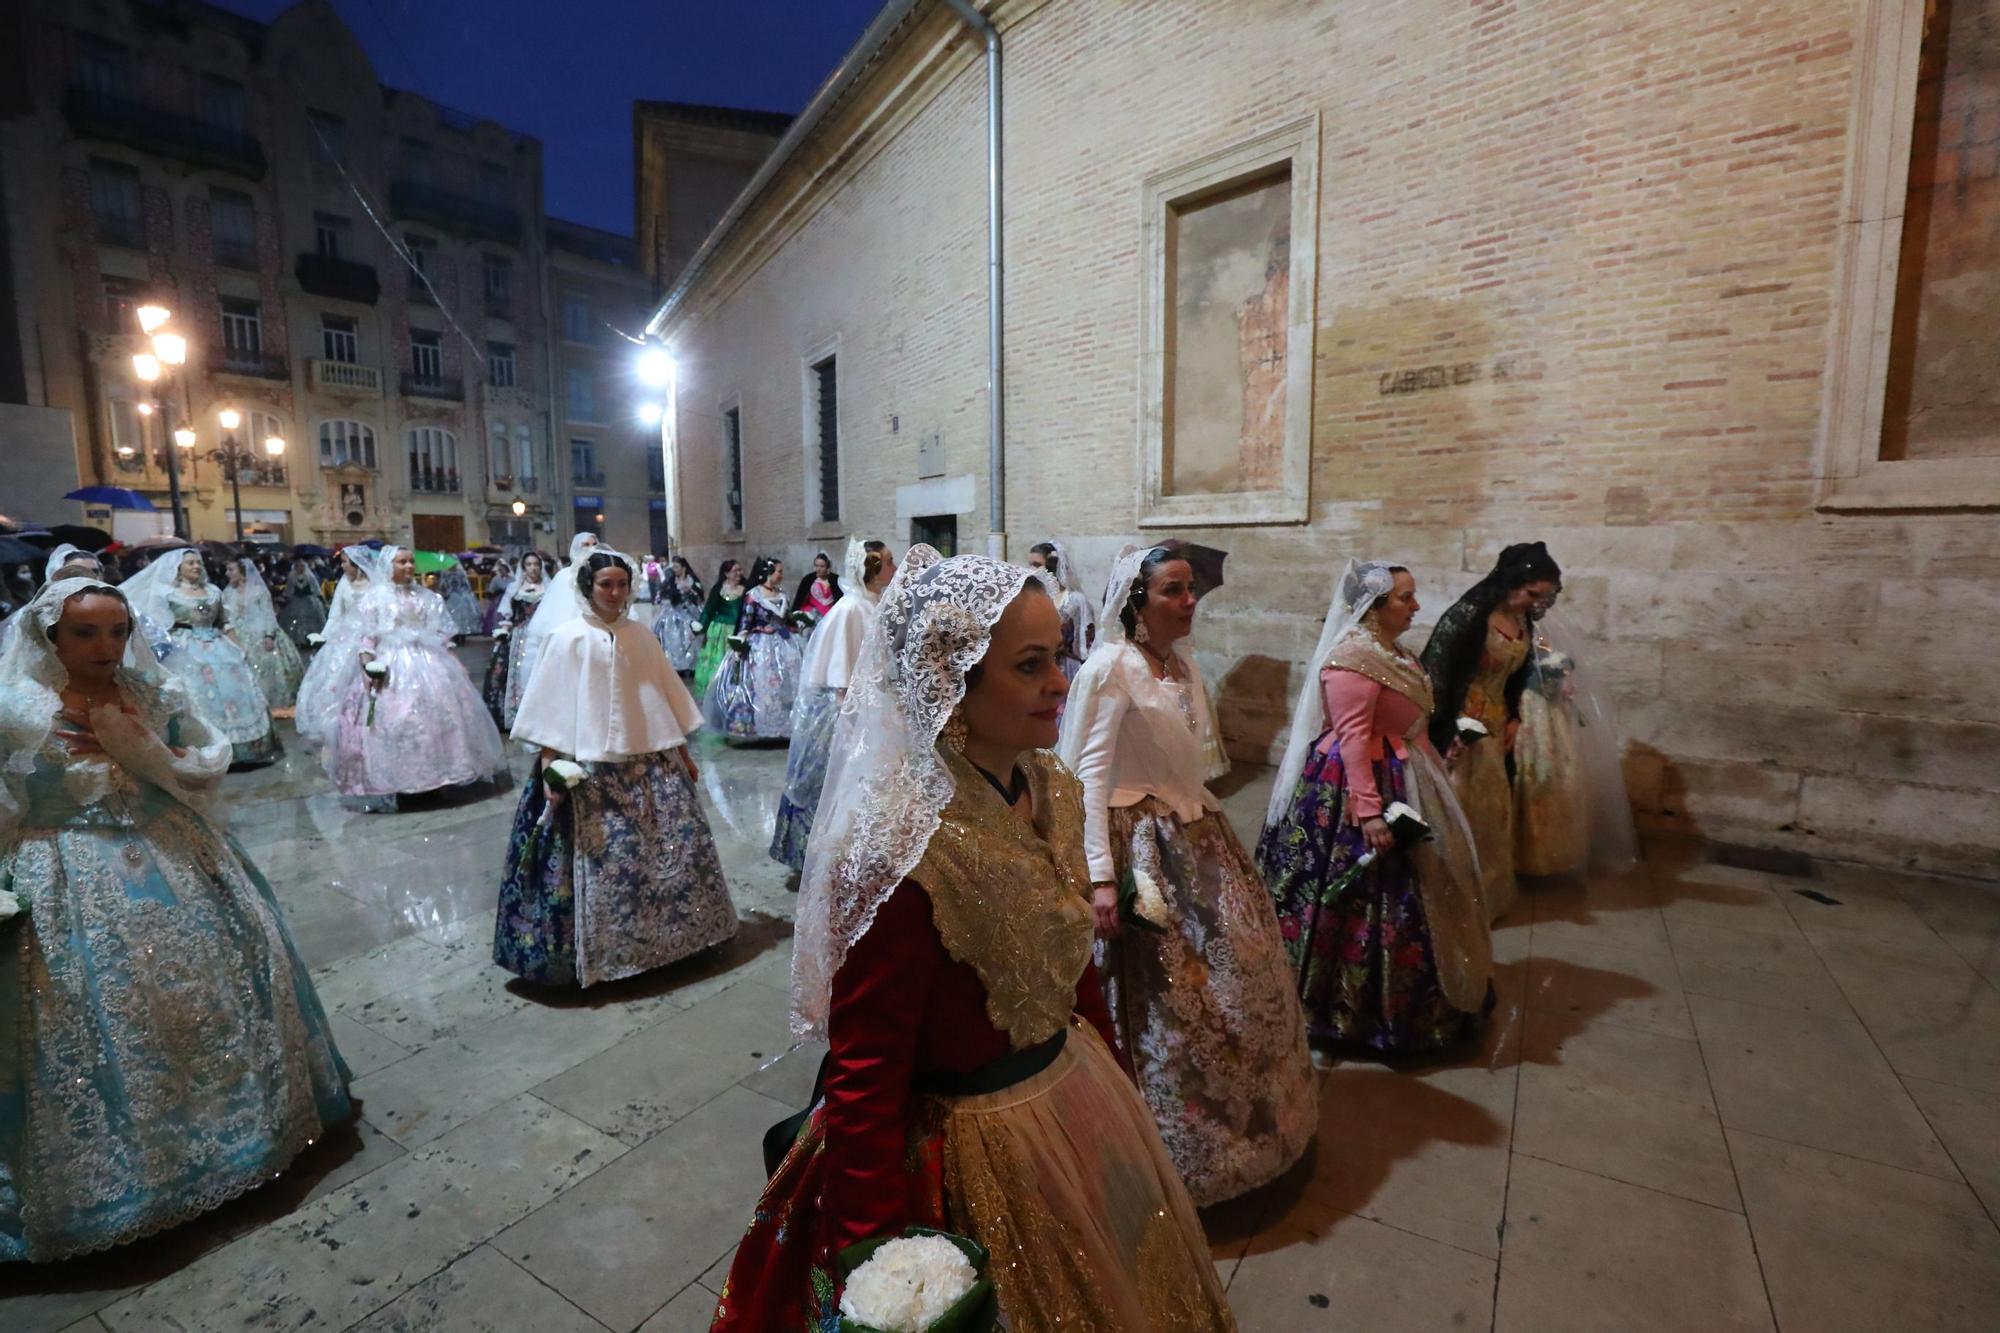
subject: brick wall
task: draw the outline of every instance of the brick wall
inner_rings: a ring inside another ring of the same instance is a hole
[[[1322,115],[1310,525],[1188,531],[1232,551],[1229,586],[1205,607],[1198,635],[1233,751],[1262,758],[1276,746],[1335,573],[1346,556],[1394,556],[1417,569],[1429,621],[1511,540],[1544,538],[1569,573],[1565,612],[1594,642],[1623,705],[1632,796],[1646,826],[1868,861],[1993,873],[2000,864],[2000,686],[1988,663],[2000,617],[2000,528],[1988,515],[1820,516],[1811,503],[1851,92],[1856,7],[1843,0],[1699,1],[1652,9],[1611,0],[1373,5],[1246,0],[1230,5],[1071,0],[1034,7],[1007,33],[1009,538],[1015,554],[1051,534],[1070,541],[1093,590],[1137,522],[1140,182],[1315,109]],[[985,530],[983,75],[968,45],[940,91],[891,137],[805,155],[846,175],[809,216],[741,232],[769,255],[725,265],[673,334],[683,369],[679,417],[686,536],[706,574],[722,554],[806,555],[798,359],[814,343],[841,337],[845,520],[860,535],[894,534],[895,488],[915,482],[917,440],[941,430],[950,473],[979,478],[961,536]],[[747,541],[720,542],[719,405],[742,395]],[[1384,394],[1384,376],[1437,364],[1473,367],[1455,387]]]

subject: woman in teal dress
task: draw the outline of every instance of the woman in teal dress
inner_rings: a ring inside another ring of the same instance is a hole
[[[174,1226],[269,1181],[314,1140],[350,1116],[349,1077],[267,881],[206,812],[230,763],[231,745],[202,719],[190,690],[134,642],[132,609],[117,589],[85,577],[49,584],[23,612],[23,627],[0,656],[0,1058],[0,1262],[45,1262],[110,1248]]]
[[[233,637],[220,589],[208,581],[201,555],[190,547],[164,553],[120,586],[135,611],[169,628],[168,671],[183,680],[203,717],[232,744],[235,764],[267,764],[279,758],[281,748],[270,718],[270,704],[245,653]]]
[[[746,590],[744,570],[740,562],[734,559],[725,559],[695,629],[703,644],[695,666],[693,693],[697,701],[705,697],[710,683],[725,661],[729,639],[737,634]]]
[[[239,557],[226,562],[227,585],[221,593],[225,617],[274,714],[289,715],[294,710],[305,665],[298,651],[279,624],[268,588],[254,560]]]

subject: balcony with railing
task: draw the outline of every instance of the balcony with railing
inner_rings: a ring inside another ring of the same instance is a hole
[[[572,482],[574,486],[585,489],[604,490],[607,484],[606,474],[597,470],[572,470]]]
[[[314,390],[346,394],[378,397],[382,396],[382,373],[376,366],[313,357],[308,363],[310,384]]]
[[[519,492],[523,495],[532,495],[537,494],[541,491],[540,480],[536,475],[527,474],[516,477],[514,481]]]
[[[374,305],[380,298],[380,281],[376,269],[371,265],[312,252],[301,252],[297,259],[294,273],[303,289],[310,294]]]
[[[245,132],[217,125],[146,102],[72,84],[64,97],[64,111],[71,128],[79,135],[121,144],[147,153],[167,156],[192,165],[224,171],[253,180],[263,179],[268,165],[259,139]]]
[[[401,391],[403,396],[452,401],[463,401],[463,383],[461,379],[438,376],[415,372],[403,372],[401,376]]]
[[[260,269],[259,256],[255,245],[218,239],[213,242],[213,259],[217,266],[240,271],[255,272]]]
[[[511,206],[492,203],[404,177],[393,182],[390,189],[390,208],[397,220],[426,223],[460,236],[518,245],[523,228],[520,213]]]
[[[226,349],[220,364],[215,367],[218,374],[281,381],[289,379],[290,373],[287,358],[281,354]]]
[[[461,489],[460,474],[455,470],[436,465],[430,460],[414,453],[409,456],[410,490],[416,494],[459,494]]]

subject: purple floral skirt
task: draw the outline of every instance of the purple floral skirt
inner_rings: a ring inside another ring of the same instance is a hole
[[[1313,1038],[1389,1053],[1423,1052],[1451,1045],[1475,1033],[1483,1015],[1456,1010],[1443,996],[1413,859],[1400,851],[1384,853],[1345,891],[1333,887],[1365,849],[1361,829],[1344,818],[1344,770],[1338,747],[1315,744],[1283,817],[1263,832],[1256,858],[1271,893]],[[1375,781],[1385,803],[1408,799],[1403,761],[1392,752],[1374,765]]]

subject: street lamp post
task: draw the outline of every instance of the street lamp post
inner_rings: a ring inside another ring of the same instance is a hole
[[[146,304],[135,312],[142,332],[150,338],[153,351],[135,354],[132,359],[135,377],[150,387],[170,372],[165,368],[184,366],[187,354],[186,338],[167,329],[172,313],[158,304]],[[170,394],[163,389],[159,393],[163,432],[169,441],[165,449],[170,503],[175,536],[185,540],[191,533],[182,498],[176,450],[179,434],[172,426]]]
[[[226,406],[218,410],[218,422],[224,433],[221,445],[201,457],[221,464],[231,485],[234,510],[236,539],[239,546],[243,544],[245,538],[240,486],[240,475],[243,468],[255,461],[256,455],[249,446],[238,441],[235,432],[242,420],[241,412]],[[283,455],[286,443],[280,436],[270,435],[264,442],[265,454],[274,460]],[[187,448],[194,444],[194,432],[187,431]]]

